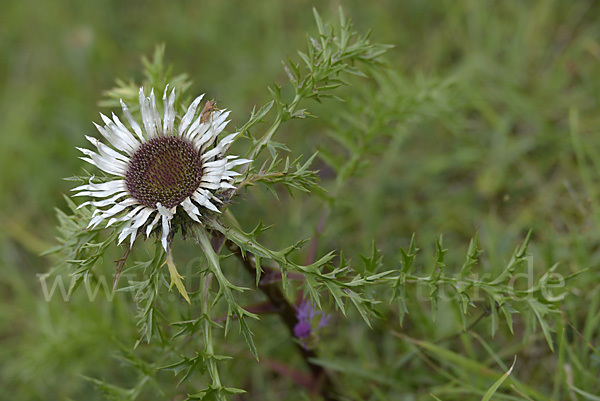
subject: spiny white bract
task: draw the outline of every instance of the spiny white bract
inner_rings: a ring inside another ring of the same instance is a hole
[[[161,120],[153,89],[148,98],[140,87],[139,100],[142,122],[142,126],[135,120],[125,103],[121,101],[122,110],[132,130],[126,127],[113,112],[112,119],[100,114],[105,126],[94,125],[111,146],[107,145],[92,137],[85,136],[96,148],[97,152],[82,148],[77,148],[86,156],[81,158],[114,177],[112,181],[82,185],[73,189],[75,196],[88,196],[96,199],[85,202],[80,206],[91,205],[95,207],[89,227],[95,227],[107,219],[107,227],[117,222],[126,222],[118,238],[119,245],[129,236],[133,245],[139,229],[144,227],[147,238],[161,219],[162,226],[161,243],[168,252],[167,238],[171,229],[171,222],[179,205],[191,219],[198,222],[203,208],[218,213],[217,204],[222,202],[214,195],[219,191],[234,187],[231,183],[234,177],[239,174],[232,169],[252,161],[225,154],[229,146],[240,133],[229,134],[214,146],[217,137],[227,125],[230,112],[225,110],[212,110],[208,118],[199,107],[204,95],[198,96],[189,107],[176,128],[175,89],[167,97],[167,88],[163,94],[164,114]]]

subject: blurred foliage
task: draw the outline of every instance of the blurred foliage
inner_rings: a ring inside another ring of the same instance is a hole
[[[438,302],[434,321],[430,302],[419,302],[437,288],[427,284],[407,287],[411,295],[401,327],[402,307],[379,307],[384,319],[373,319],[369,328],[353,308],[346,319],[338,313],[321,333],[319,363],[335,373],[351,399],[389,400],[444,399],[480,398],[514,365],[497,399],[593,399],[600,391],[598,342],[600,335],[599,249],[600,112],[600,4],[594,1],[497,2],[470,0],[429,2],[413,1],[343,2],[344,9],[360,33],[372,28],[374,41],[394,45],[387,55],[389,69],[369,80],[351,79],[334,93],[346,102],[311,103],[310,110],[317,118],[296,119],[283,125],[276,139],[291,149],[289,157],[302,165],[318,150],[313,166],[327,192],[311,197],[273,182],[272,190],[250,190],[232,206],[239,221],[252,225],[259,219],[276,228],[261,233],[260,240],[278,250],[302,238],[316,237],[319,241],[300,250],[298,264],[337,248],[356,266],[379,248],[386,268],[399,268],[411,256],[411,234],[422,249],[415,261],[414,280],[433,276],[441,251],[447,275],[502,276],[515,247],[532,227],[528,258],[521,291],[536,285],[550,268],[564,277],[589,269],[568,281],[558,313],[535,303],[532,314],[510,313],[483,301],[464,320],[458,301]],[[0,301],[0,399],[104,399],[100,390],[117,397],[124,387],[139,400],[175,397],[148,385],[156,380],[175,387],[180,378],[160,368],[175,360],[153,361],[156,344],[130,351],[138,332],[129,293],[118,292],[109,300],[101,290],[91,303],[86,284],[65,303],[57,294],[47,303],[39,275],[47,272],[53,261],[39,254],[55,245],[55,206],[68,210],[62,196],[73,184],[60,179],[81,170],[77,149],[99,121],[98,104],[115,79],[142,81],[141,55],[151,56],[157,43],[164,43],[173,74],[187,73],[193,84],[188,93],[204,93],[232,111],[233,123],[241,128],[253,109],[271,100],[266,86],[282,85],[289,79],[280,62],[306,46],[306,32],[314,36],[313,5],[317,6],[324,20],[335,20],[339,2],[150,1],[4,2],[0,26],[0,117],[4,126],[0,141],[0,223]],[[273,316],[264,316],[259,324],[249,323],[257,336],[270,338],[259,345],[261,361],[258,365],[235,329],[218,342],[219,353],[236,356],[242,363],[219,363],[230,383],[249,392],[234,399],[300,399],[307,396],[281,362],[302,369],[284,326]],[[182,274],[197,267],[198,247],[182,242],[177,244]],[[232,282],[251,286],[252,280],[234,263],[226,264]],[[558,316],[544,330],[530,331],[530,320],[550,312]],[[119,253],[101,259],[97,273],[112,276]],[[482,253],[470,264],[468,243],[477,231]],[[180,299],[171,293],[165,314],[177,314]],[[139,261],[152,255],[141,249]],[[512,329],[503,318],[512,314]]]

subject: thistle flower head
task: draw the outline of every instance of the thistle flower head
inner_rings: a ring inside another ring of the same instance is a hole
[[[106,220],[107,227],[117,222],[126,222],[118,238],[119,244],[129,237],[132,245],[140,230],[148,236],[160,224],[162,246],[168,251],[168,236],[171,231],[172,219],[179,211],[193,221],[200,222],[200,217],[207,212],[220,213],[218,206],[222,201],[216,196],[219,191],[234,187],[232,183],[234,177],[239,174],[232,169],[251,161],[234,156],[225,156],[226,151],[239,133],[230,134],[215,144],[217,137],[227,125],[229,112],[225,110],[201,110],[199,106],[204,95],[198,96],[187,109],[183,116],[178,116],[175,111],[175,89],[167,97],[167,88],[163,95],[163,114],[159,113],[153,89],[148,97],[140,87],[139,100],[142,124],[138,123],[125,103],[120,103],[129,128],[113,113],[112,118],[100,114],[105,126],[95,125],[99,132],[107,140],[106,144],[93,137],[85,136],[95,146],[96,151],[78,148],[85,156],[80,158],[97,167],[109,175],[111,179],[101,183],[91,182],[73,189],[75,196],[87,196],[94,199],[81,204],[96,207],[88,227],[95,227]]]
[[[294,326],[293,330],[294,334],[305,348],[308,348],[310,342],[310,338],[314,336],[319,329],[326,326],[329,323],[330,315],[326,315],[323,311],[319,311],[315,310],[309,301],[303,301],[296,308],[296,318],[298,319],[298,323]],[[317,323],[316,320],[317,316],[319,318]]]

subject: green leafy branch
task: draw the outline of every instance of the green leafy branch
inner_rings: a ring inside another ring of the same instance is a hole
[[[64,197],[71,214],[56,208],[58,222],[57,237],[58,245],[46,251],[43,255],[56,255],[56,264],[45,276],[58,275],[68,273],[71,279],[67,297],[71,296],[81,283],[95,280],[92,268],[105,257],[107,252],[117,240],[119,232],[120,223],[116,223],[111,230],[107,230],[103,227],[88,228],[87,224],[94,217],[90,207],[79,207],[67,196]]]
[[[373,307],[377,301],[361,296],[361,290],[366,286],[377,283],[386,276],[394,273],[394,271],[377,272],[369,269],[352,277],[347,276],[352,270],[342,256],[340,266],[332,269],[330,262],[335,258],[334,252],[329,252],[313,263],[306,265],[295,263],[290,256],[306,242],[302,241],[278,251],[270,250],[259,242],[257,237],[268,228],[260,224],[249,233],[243,231],[232,222],[227,226],[223,225],[220,221],[214,220],[209,223],[212,229],[224,235],[226,239],[238,246],[245,257],[252,256],[257,272],[257,284],[260,277],[261,267],[265,260],[269,260],[275,263],[274,269],[281,273],[282,285],[284,289],[289,287],[288,271],[302,274],[306,281],[304,285],[310,296],[312,302],[320,308],[321,304],[321,291],[326,290],[335,300],[337,305],[344,314],[346,309],[344,299],[348,300],[356,306],[364,320],[370,325],[370,314],[375,312]]]
[[[305,193],[324,190],[318,184],[319,179],[316,171],[308,169],[317,155],[315,152],[304,164],[300,163],[300,157],[293,161],[286,157],[285,163],[275,155],[267,167],[267,160],[257,172],[244,178],[239,184],[237,188],[238,192],[243,187],[260,183],[266,186],[266,187],[278,200],[278,195],[275,188],[276,183],[284,186],[292,196],[293,194],[292,190],[297,190]],[[283,168],[279,167],[283,164]]]
[[[227,302],[228,308],[227,320],[225,327],[225,333],[229,332],[231,318],[236,317],[240,323],[240,328],[245,339],[253,355],[258,359],[258,354],[252,336],[251,332],[246,321],[246,317],[258,319],[257,315],[247,311],[238,304],[235,299],[232,291],[242,292],[248,289],[236,286],[229,281],[223,274],[219,261],[220,257],[213,248],[207,234],[203,228],[196,230],[196,239],[208,261],[209,266],[209,270],[216,278],[219,284],[219,292],[216,298],[223,296]]]
[[[428,296],[434,314],[440,295],[440,289],[445,286],[454,292],[463,317],[463,324],[466,328],[466,318],[469,307],[475,307],[474,296],[479,297],[481,290],[485,296],[477,301],[485,300],[490,310],[492,335],[498,330],[498,315],[502,313],[510,331],[513,332],[513,314],[526,311],[532,318],[525,321],[533,327],[539,325],[550,348],[554,348],[550,334],[552,330],[548,321],[548,316],[560,314],[559,303],[566,295],[554,296],[549,295],[549,289],[556,288],[583,272],[578,272],[563,278],[554,274],[558,265],[553,265],[538,279],[530,286],[523,288],[517,288],[515,282],[521,272],[531,261],[527,252],[531,236],[531,230],[523,242],[516,248],[507,264],[497,276],[493,277],[487,273],[480,277],[472,272],[482,251],[480,251],[477,236],[471,240],[464,263],[453,276],[443,262],[443,256],[446,251],[443,247],[441,237],[436,242],[436,255],[434,259],[434,266],[431,273],[426,275],[415,274],[415,258],[419,250],[416,246],[414,235],[407,250],[401,249],[402,262],[397,276],[384,280],[392,280],[393,297],[399,304],[401,312],[400,319],[401,324],[409,309],[407,305],[409,297],[406,292],[408,285],[426,286],[430,289]]]
[[[160,318],[160,313],[158,310],[158,302],[160,298],[160,289],[168,286],[165,279],[162,267],[165,262],[165,253],[161,247],[157,246],[152,259],[142,262],[136,262],[126,270],[129,274],[139,270],[146,279],[139,281],[129,279],[128,286],[118,289],[121,292],[132,292],[137,305],[137,324],[140,335],[140,340],[136,343],[136,347],[143,340],[149,344],[154,336],[163,344],[165,339],[159,324]]]
[[[369,39],[369,34],[361,35],[353,31],[351,22],[346,19],[341,9],[339,25],[333,26],[324,23],[317,11],[313,9],[319,35],[316,39],[311,37],[307,38],[307,52],[298,52],[301,62],[295,62],[289,58],[287,63],[282,64],[291,84],[291,89],[294,94],[292,100],[284,100],[281,87],[276,84],[270,90],[273,100],[264,105],[258,112],[253,111],[249,120],[239,131],[248,134],[253,143],[247,153],[247,158],[254,159],[267,147],[270,151],[272,158],[276,159],[277,149],[280,145],[271,139],[285,121],[296,118],[304,118],[311,115],[306,109],[298,109],[302,102],[309,99],[320,101],[325,98],[335,97],[331,91],[343,85],[342,74],[350,74],[366,77],[368,76],[355,65],[360,62],[366,65],[381,65],[381,57],[391,46],[379,44],[370,44]],[[276,113],[274,121],[264,135],[258,139],[252,136],[250,128],[257,124],[271,109],[275,105]],[[268,169],[267,174],[274,170]],[[276,163],[270,166],[276,168]],[[260,174],[266,173],[261,170]]]

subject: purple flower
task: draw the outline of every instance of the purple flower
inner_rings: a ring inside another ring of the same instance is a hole
[[[311,336],[311,334],[315,332],[319,329],[327,325],[330,319],[330,315],[325,315],[324,311],[319,311],[315,310],[310,302],[305,300],[296,307],[296,318],[298,319],[298,323],[293,328],[294,335],[301,340],[303,347],[308,348],[305,340]],[[315,322],[315,318],[319,318],[318,324]]]
[[[293,332],[294,330],[294,335],[299,338],[306,338],[310,335],[312,330],[311,325],[309,322],[303,321],[299,321],[294,327]]]

